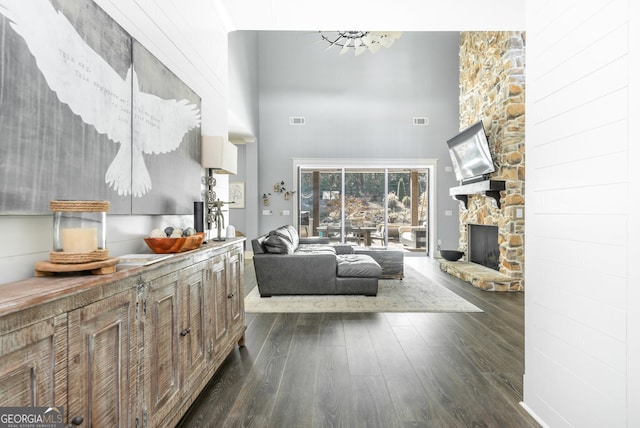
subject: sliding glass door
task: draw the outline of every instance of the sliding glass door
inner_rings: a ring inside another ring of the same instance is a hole
[[[354,167],[323,168],[299,167],[299,179],[298,224],[301,236],[325,236],[335,242],[347,242],[365,246],[399,246],[409,249],[427,249],[428,189],[428,169],[405,168],[377,168]]]

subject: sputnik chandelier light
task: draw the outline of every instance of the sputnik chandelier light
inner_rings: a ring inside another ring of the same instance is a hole
[[[376,53],[381,47],[389,47],[393,44],[395,40],[401,38],[402,32],[384,32],[362,31],[318,31],[321,37],[321,41],[326,41],[330,45],[325,49],[328,50],[335,46],[341,47],[339,54],[347,53],[350,49],[354,50],[356,56],[368,50],[372,53]]]

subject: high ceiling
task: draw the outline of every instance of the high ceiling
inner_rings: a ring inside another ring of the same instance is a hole
[[[215,0],[226,8],[231,26],[230,30],[337,30],[414,31],[512,30],[525,30],[525,0],[487,0],[483,1],[471,0],[436,1],[432,0],[354,0],[347,2],[335,0],[326,0],[313,2],[296,0]]]

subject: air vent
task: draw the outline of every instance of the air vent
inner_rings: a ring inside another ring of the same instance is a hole
[[[305,118],[303,117],[289,117],[289,124],[292,125],[304,125],[305,123]]]
[[[429,118],[427,117],[414,117],[413,120],[413,125],[416,126],[425,126],[429,125]]]

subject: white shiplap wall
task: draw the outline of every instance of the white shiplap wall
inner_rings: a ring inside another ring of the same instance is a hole
[[[217,11],[215,3],[209,0],[192,0],[187,3],[168,0],[135,0],[124,2],[116,0],[93,0],[127,31],[179,77],[202,98],[202,129],[204,135],[226,135],[227,128],[227,95],[228,91],[227,40],[228,24],[224,20],[225,11]]]
[[[524,405],[551,427],[625,427],[632,414],[628,401],[628,390],[636,381],[629,377],[629,334],[639,329],[629,326],[629,288],[633,286],[628,264],[633,250],[630,238],[633,200],[629,198],[633,181],[630,170],[631,140],[629,136],[630,110],[629,0],[591,0],[584,2],[553,0],[527,3],[527,98],[526,154],[527,158],[526,299],[525,378]]]
[[[634,78],[629,79],[629,114],[631,126],[629,128],[628,164],[629,172],[629,189],[628,196],[631,201],[630,206],[628,240],[628,266],[636,266],[640,260],[640,212],[638,200],[640,185],[640,169],[637,164],[640,160],[640,129],[637,125],[640,118],[640,81],[637,77],[640,66],[640,2],[629,0],[629,72]],[[630,276],[629,285],[627,289],[627,323],[628,329],[627,354],[627,427],[640,427],[640,372],[640,288],[636,272],[635,276]]]

